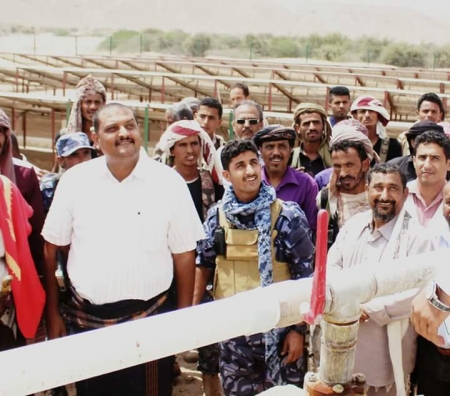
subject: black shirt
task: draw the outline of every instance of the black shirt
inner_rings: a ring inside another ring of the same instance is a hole
[[[319,155],[316,159],[312,160],[301,152],[301,149],[300,152],[300,160],[301,166],[305,168],[304,171],[314,178],[315,175],[326,169],[324,162],[321,156]]]
[[[198,214],[202,223],[204,221],[203,216],[203,205],[202,190],[201,177],[199,176],[196,180],[191,182],[187,183],[190,193]],[[219,184],[213,183],[214,187],[215,195],[215,202],[217,202],[222,198],[224,191],[223,186]]]
[[[416,179],[416,173],[413,162],[412,158],[413,157],[409,155],[407,156],[406,156],[395,158],[387,162],[390,164],[396,165],[400,168],[401,172],[405,174],[407,176],[407,180],[408,182]]]
[[[200,176],[194,181],[186,183],[188,187],[193,201],[200,219],[203,223],[203,210],[202,189],[201,180]]]
[[[397,139],[391,138],[390,137],[386,161],[387,162],[395,158],[402,157],[403,155],[401,144],[399,143]],[[377,142],[373,147],[374,151],[379,155],[381,150],[383,139],[379,138]],[[371,165],[373,166],[375,163],[374,159]]]

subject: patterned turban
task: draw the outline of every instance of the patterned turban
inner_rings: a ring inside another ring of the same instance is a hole
[[[368,133],[367,129],[364,125],[359,122],[355,120],[344,120],[335,125],[332,131],[332,135],[330,143],[331,150],[333,147],[333,145],[346,140],[363,143],[364,148],[370,162],[376,155],[373,149],[373,145],[368,137]]]
[[[284,140],[288,140],[290,145],[294,146],[295,141],[296,137],[296,134],[294,129],[277,124],[273,124],[275,125],[270,125],[257,132],[253,138],[253,140],[257,147],[261,147],[263,142],[271,141]]]
[[[69,119],[67,129],[68,129],[68,133],[72,133],[82,131],[82,119],[81,104],[83,100],[87,95],[94,94],[100,94],[102,97],[105,104],[106,102],[106,92],[105,88],[101,82],[94,78],[90,74],[88,76],[80,80],[76,88],[76,100],[72,108]]]

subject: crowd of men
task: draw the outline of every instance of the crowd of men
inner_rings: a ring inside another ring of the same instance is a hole
[[[0,206],[3,214],[0,223],[0,350],[101,328],[233,296],[238,293],[290,279],[309,277],[314,273],[314,251],[318,209],[329,211],[327,266],[330,272],[450,248],[450,146],[443,104],[437,94],[425,93],[417,103],[417,122],[397,138],[388,135],[390,115],[378,99],[364,95],[353,100],[347,87],[335,87],[330,90],[329,113],[317,103],[300,103],[294,111],[292,125],[268,124],[261,105],[251,99],[248,87],[239,83],[230,89],[234,138],[228,142],[220,133],[224,107],[216,98],[186,98],[166,110],[167,125],[151,159],[142,147],[138,121],[132,109],[120,103],[106,103],[106,90],[100,82],[89,76],[80,81],[67,128],[56,140],[56,172],[43,175],[25,159],[13,158],[14,135],[7,115],[0,109]],[[436,331],[450,312],[450,276],[436,278],[427,291],[410,290],[362,304],[354,371],[366,375],[368,396],[420,394],[431,396],[450,395],[450,350],[443,348]],[[242,336],[198,349],[198,359],[205,396],[252,396],[279,384],[302,386],[309,356],[305,348],[306,323],[302,323],[248,336]],[[173,356],[75,383],[77,395],[171,395],[174,375],[179,372]],[[48,391],[55,396],[65,394],[65,387]]]

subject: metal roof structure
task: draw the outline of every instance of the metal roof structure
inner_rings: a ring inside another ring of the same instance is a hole
[[[186,96],[211,96],[220,98],[226,107],[229,103],[228,88],[236,82],[244,82],[249,86],[252,98],[263,105],[265,111],[291,113],[297,103],[309,101],[327,106],[330,87],[337,85],[346,85],[350,90],[353,98],[363,94],[374,96],[381,100],[390,113],[393,120],[413,122],[416,118],[415,110],[418,98],[425,92],[436,92],[443,100],[445,108],[449,97],[450,71],[413,69],[400,69],[393,67],[350,67],[342,65],[313,65],[285,62],[267,61],[200,59],[168,56],[136,57],[81,56],[75,57],[0,53],[0,58],[4,66],[0,66],[0,81],[4,90],[20,93],[42,92],[67,96],[66,90],[73,89],[81,78],[88,74],[92,74],[103,82],[112,99],[157,103],[172,103]]]

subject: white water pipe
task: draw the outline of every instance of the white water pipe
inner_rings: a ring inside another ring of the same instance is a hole
[[[310,300],[312,278],[279,283],[266,288],[251,291],[223,300],[187,309],[42,343],[0,353],[0,395],[24,395],[121,369],[241,335],[248,335],[266,331],[274,327],[282,327],[300,322],[300,305]],[[337,318],[352,314],[353,307],[347,312],[347,307],[352,307],[355,300],[364,303],[375,297],[423,286],[425,282],[433,277],[438,264],[445,265],[445,252],[434,252],[428,254],[375,266],[361,266],[330,274],[327,289],[326,313]]]

